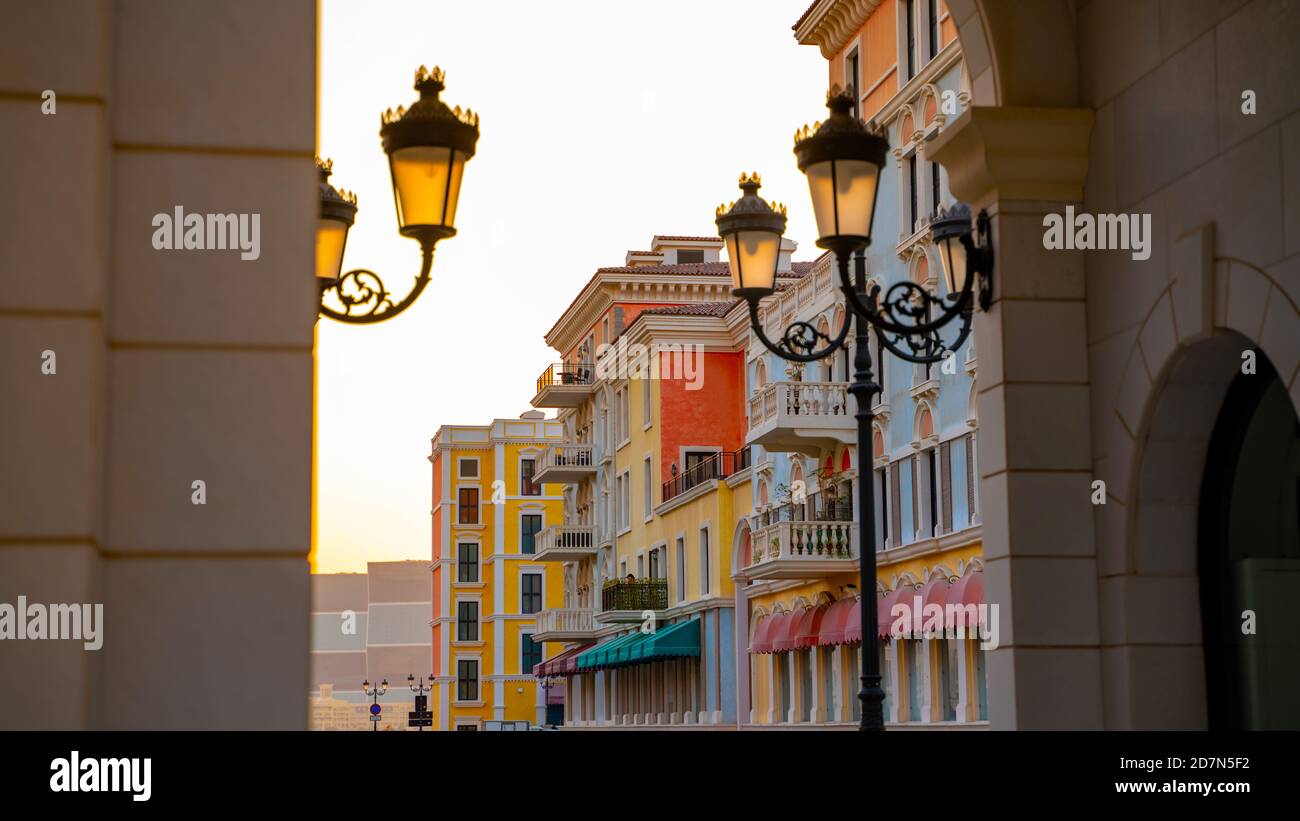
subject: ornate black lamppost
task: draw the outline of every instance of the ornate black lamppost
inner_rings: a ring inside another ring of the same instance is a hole
[[[429,682],[427,686],[424,682],[424,676],[420,677],[418,685],[413,674],[408,674],[408,685],[413,693],[417,696],[412,713],[411,720],[416,722],[417,731],[423,732],[425,716],[427,712],[425,699],[427,693],[431,692],[433,679],[432,673],[428,675]]]
[[[372,687],[368,680],[363,681],[363,693],[368,697],[372,698],[371,716],[372,730],[377,732],[378,728],[379,718],[381,709],[378,704],[378,698],[386,693],[388,687],[388,683],[385,679]]]
[[[877,605],[867,592],[876,590],[876,554],[872,484],[872,396],[881,390],[872,373],[867,334],[873,330],[882,346],[910,363],[938,363],[960,347],[970,333],[974,307],[973,282],[979,276],[979,303],[986,311],[992,299],[993,254],[988,216],[980,212],[973,239],[969,207],[960,204],[937,216],[932,225],[932,236],[939,247],[948,292],[941,299],[909,279],[893,284],[881,295],[879,285],[867,292],[864,252],[870,241],[881,170],[887,157],[888,143],[851,114],[853,97],[832,90],[827,103],[832,115],[825,122],[796,133],[795,149],[798,165],[808,180],[819,236],[815,244],[836,254],[841,292],[856,319],[853,380],[849,387],[857,405],[859,586],[861,590],[862,668],[861,674],[862,730],[884,730],[878,648]],[[716,222],[720,236],[725,240],[733,282],[733,294],[748,301],[752,332],[767,348],[788,361],[807,363],[830,356],[845,346],[850,323],[846,321],[834,339],[804,321],[792,323],[776,343],[766,336],[759,320],[758,302],[774,292],[781,240],[786,225],[785,206],[772,207],[758,196],[758,175],[741,176],[742,197],[732,205],[719,207]],[[954,343],[946,344],[938,331],[956,318],[961,325]],[[855,275],[850,279],[849,260],[857,255]]]
[[[346,236],[356,213],[356,197],[335,191],[326,180],[331,169],[329,164],[321,164],[321,218],[317,244],[317,275],[321,288],[320,314],[346,323],[375,323],[394,317],[415,302],[429,281],[435,243],[456,234],[454,223],[465,163],[473,157],[479,133],[478,116],[468,109],[450,108],[438,98],[444,87],[444,72],[436,66],[431,73],[422,65],[415,74],[415,86],[421,97],[408,109],[388,110],[381,115],[381,139],[389,160],[400,235],[419,241],[424,261],[411,291],[396,304],[376,272],[359,268],[340,275]],[[342,311],[330,306],[325,296],[332,291]]]

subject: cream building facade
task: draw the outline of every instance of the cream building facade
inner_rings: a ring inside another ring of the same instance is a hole
[[[315,172],[316,2],[281,2],[4,2],[0,14],[0,176],[7,182],[0,240],[0,452],[0,600],[104,604],[104,647],[89,653],[76,641],[5,641],[0,647],[0,725],[9,728],[304,729],[307,725],[309,554],[312,546],[313,332],[317,301],[312,265],[318,212]],[[243,261],[238,252],[154,251],[152,219],[183,204],[187,212],[261,213],[261,254]],[[207,503],[193,503],[201,481]]]

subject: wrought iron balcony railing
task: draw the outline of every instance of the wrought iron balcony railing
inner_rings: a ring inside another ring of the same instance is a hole
[[[613,580],[605,582],[602,589],[602,612],[622,611],[662,610],[668,608],[668,579],[651,579]]]
[[[661,502],[665,502],[709,480],[725,478],[749,467],[751,463],[751,452],[749,446],[736,451],[718,453],[690,467],[663,484]]]

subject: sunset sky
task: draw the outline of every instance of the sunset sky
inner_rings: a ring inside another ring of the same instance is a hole
[[[482,115],[477,154],[467,167],[456,221],[460,234],[438,246],[431,283],[415,306],[391,321],[372,326],[349,326],[321,319],[318,348],[318,572],[364,571],[369,561],[430,558],[430,438],[442,424],[482,424],[528,410],[536,376],[557,357],[542,337],[598,267],[623,264],[626,250],[646,248],[653,233],[713,235],[715,205],[739,197],[736,180],[742,170],[762,173],[765,197],[789,204],[788,236],[801,246],[796,259],[814,259],[812,209],[792,152],[793,132],[804,123],[823,118],[826,64],[816,47],[796,45],[790,28],[807,3],[770,0],[661,0],[655,3],[584,2],[350,2],[321,0],[319,153],[334,160],[334,184],[358,193],[360,209],[349,237],[344,267],[375,269],[399,300],[419,270],[418,245],[398,235],[387,161],[379,141],[380,111],[414,101],[413,72],[421,63],[447,71],[445,99]]]

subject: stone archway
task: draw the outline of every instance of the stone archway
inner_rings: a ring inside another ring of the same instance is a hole
[[[1197,612],[1195,538],[1167,530],[1185,518],[1204,464],[1187,468],[1186,487],[1170,488],[1167,459],[1195,459],[1170,437],[1209,435],[1227,383],[1192,386],[1191,375],[1216,365],[1222,346],[1257,345],[1274,364],[1294,405],[1300,395],[1300,287],[1294,285],[1300,249],[1281,216],[1300,208],[1300,196],[1284,180],[1282,122],[1300,108],[1291,96],[1267,117],[1236,119],[1217,115],[1218,90],[1224,83],[1289,76],[1300,64],[1274,0],[1251,0],[1233,8],[1207,7],[1174,20],[1058,0],[948,0],[969,73],[972,104],[934,137],[927,154],[946,169],[953,197],[989,212],[996,246],[994,304],[975,319],[975,347],[979,352],[980,484],[988,601],[999,604],[1002,645],[989,656],[990,721],[994,728],[1205,726],[1204,697],[1194,686],[1164,699],[1135,681],[1195,670],[1199,638],[1187,615]],[[1069,207],[1088,213],[1133,213],[1151,216],[1150,256],[1044,249],[1043,217]],[[1095,58],[1115,37],[1140,35],[1154,52],[1126,65]],[[1205,392],[1210,418],[1175,414],[1178,393]],[[1146,613],[1146,604],[1181,599],[1183,624],[1168,624],[1172,612]],[[1162,105],[1160,90],[1171,82],[1188,91],[1185,106]],[[1097,480],[1106,482],[1106,505],[1089,502]],[[1163,565],[1189,575],[1143,573]]]

